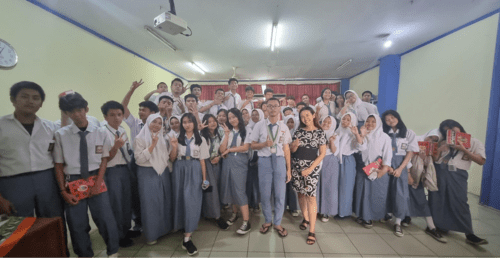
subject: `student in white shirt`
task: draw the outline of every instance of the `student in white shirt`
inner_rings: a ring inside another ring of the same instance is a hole
[[[54,135],[56,127],[53,123],[37,116],[36,112],[41,108],[45,98],[45,93],[39,85],[33,82],[22,81],[15,84],[10,88],[10,100],[15,108],[14,113],[0,117],[0,214],[4,214],[25,217],[49,217],[64,217],[63,205],[54,175],[52,151],[54,147]]]
[[[190,92],[197,97],[198,101],[198,109],[199,109],[204,106],[206,101],[205,101],[201,99],[202,91],[202,87],[198,84],[192,84],[190,87]],[[200,113],[204,113],[202,112],[200,111]]]
[[[150,101],[144,101],[139,103],[139,107],[138,118],[134,117],[129,110],[128,105],[132,96],[136,89],[144,83],[141,78],[140,82],[134,81],[132,85],[122,101],[123,106],[125,111],[124,115],[124,119],[125,123],[129,126],[130,130],[130,142],[133,147],[135,138],[139,133],[144,126],[149,115],[159,112],[158,106],[154,103]],[[135,163],[135,159],[133,156],[131,163],[132,168],[133,172],[132,181],[132,204],[134,225],[133,229],[128,234],[133,237],[138,237],[141,233],[141,218],[140,203],[138,191],[137,180],[137,169]]]
[[[332,92],[331,88],[326,88],[322,90],[321,95],[321,101],[318,103],[316,105],[315,111],[319,114],[317,119],[321,120],[328,116],[334,116],[335,114],[335,107],[336,109],[335,101],[336,97]]]
[[[485,164],[486,160],[485,147],[478,139],[471,137],[471,144],[470,148],[465,148],[460,140],[457,145],[450,145],[446,144],[446,138],[441,141],[437,153],[434,157],[437,179],[438,191],[430,191],[428,194],[429,206],[436,226],[438,231],[445,232],[449,230],[465,233],[467,243],[473,245],[481,245],[488,244],[488,240],[477,237],[474,233],[472,225],[471,213],[468,205],[467,188],[468,171],[473,162],[481,166]],[[438,128],[442,136],[446,137],[448,130],[465,133],[464,128],[456,121],[450,119],[442,122]]]
[[[180,116],[171,116],[169,120],[169,126],[170,131],[167,134],[170,139],[177,138],[178,138],[180,131]]]
[[[341,94],[337,94],[335,102],[336,106],[335,111],[335,117],[340,120],[341,118],[338,117],[338,116],[340,112],[343,108],[345,104],[345,99],[343,95]]]
[[[242,225],[236,232],[239,234],[245,234],[249,232],[251,228],[249,221],[249,214],[248,201],[246,193],[246,182],[248,170],[248,152],[250,141],[240,112],[237,108],[229,109],[228,116],[228,123],[221,125],[224,129],[224,136],[220,148],[221,155],[224,159],[222,164],[221,181],[219,188],[221,193],[220,197],[222,203],[233,205],[232,215],[227,222],[228,226],[234,224],[238,218],[238,206],[241,211],[243,219]]]
[[[204,114],[198,112],[198,101],[197,97],[193,94],[189,94],[185,96],[184,97],[185,104],[187,111],[187,112],[192,113],[195,117],[200,127],[198,130],[201,130],[202,128],[202,121]]]
[[[285,209],[288,207],[288,209],[293,217],[295,217],[299,216],[299,213],[300,209],[298,201],[297,193],[294,189],[293,191],[292,182],[288,182],[286,186]],[[283,121],[287,126],[290,131],[290,135],[294,135],[295,131],[298,129],[299,125],[299,118],[294,116],[293,113],[292,115],[288,115],[283,118]]]
[[[245,126],[247,126],[249,124],[250,120],[250,112],[252,111],[246,108],[243,108],[241,111],[242,116]]]
[[[391,167],[388,172],[389,176],[389,189],[387,205],[387,214],[383,221],[391,220],[393,215],[396,218],[394,228],[394,234],[401,238],[404,234],[401,226],[401,222],[409,212],[408,201],[409,197],[408,182],[408,171],[407,167],[414,153],[419,151],[418,143],[416,139],[416,134],[411,130],[406,127],[398,112],[393,110],[387,110],[381,115],[384,133],[388,134],[391,139],[391,142],[393,154]]]
[[[180,78],[176,78],[172,80],[171,85],[172,94],[170,95],[173,99],[174,100],[173,107],[173,115],[181,115],[189,111],[187,109],[185,106],[185,103],[183,98],[181,96],[186,90],[186,86],[185,88],[183,82]]]
[[[249,158],[248,173],[246,187],[248,201],[250,210],[251,208],[255,212],[260,213],[260,206],[259,208],[260,200],[259,182],[258,173],[258,151],[250,148],[249,151]],[[260,109],[253,109],[251,113],[251,118],[246,128],[248,135],[249,138],[256,124],[260,121],[264,119],[264,112]]]
[[[369,114],[378,114],[378,110],[376,106],[372,104],[362,101],[358,96],[356,92],[352,90],[349,90],[344,93],[345,103],[344,108],[340,112],[337,117],[342,116],[347,112],[352,112],[357,116],[358,120],[358,127],[362,126],[366,120]]]
[[[368,103],[370,103],[373,95],[374,94],[370,91],[364,91],[362,94],[362,101]]]
[[[285,98],[282,98],[280,101],[286,100],[286,105],[281,107],[281,108],[283,115],[283,116],[287,116],[289,114],[283,114],[285,113],[285,109],[290,109],[292,112],[294,116],[298,117],[299,112],[298,112],[296,108],[295,97],[292,95],[290,95]]]
[[[88,208],[107,246],[107,254],[111,256],[117,254],[119,247],[119,237],[116,223],[109,200],[109,192],[98,193],[104,180],[109,152],[106,131],[87,121],[86,114],[88,110],[88,103],[79,93],[73,93],[60,98],[59,107],[75,122],[69,126],[64,127],[56,131],[55,136],[54,159],[56,174],[56,179],[65,202],[65,212],[74,251],[79,257],[90,257],[94,255],[88,229],[89,227]],[[87,180],[91,176],[95,176],[94,185],[89,190],[90,197],[79,200],[66,188],[66,183],[81,179]]]
[[[300,110],[305,107],[307,106],[307,104],[303,102],[299,102],[298,104],[297,102],[296,109],[299,114],[300,112]],[[298,115],[297,116],[298,118]]]
[[[152,91],[149,93],[144,97],[144,101],[158,102],[157,101],[158,97],[160,96],[156,95],[153,94],[157,93],[160,94],[164,93],[168,93],[168,86],[165,82],[161,82],[157,84],[157,89]]]
[[[107,167],[105,180],[109,193],[111,206],[117,225],[120,240],[119,241],[120,247],[129,247],[133,245],[133,241],[127,235],[128,231],[131,227],[132,211],[131,200],[132,202],[131,189],[131,172],[129,169],[132,151],[131,146],[124,128],[120,126],[123,120],[124,108],[119,102],[113,101],[107,101],[101,108],[104,118],[107,123],[102,127],[106,129],[107,141],[109,152],[109,159],[107,163]]]
[[[165,138],[163,136],[163,118],[158,114],[152,114],[147,119],[146,124],[137,137],[134,146],[134,150],[138,167],[137,176],[143,224],[143,229],[146,239],[148,245],[153,245],[157,243],[157,239],[171,231],[173,227],[172,222],[173,217],[170,170],[168,168],[168,158],[169,152]]]
[[[284,206],[286,187],[286,183],[290,181],[291,177],[290,156],[289,144],[291,143],[291,137],[287,126],[283,121],[279,121],[280,111],[279,99],[274,98],[268,99],[269,118],[263,120],[256,124],[250,136],[252,142],[251,147],[254,150],[258,150],[259,182],[262,208],[265,219],[265,223],[261,227],[260,232],[264,234],[268,232],[273,223],[276,230],[281,237],[286,237],[288,234],[287,230],[281,226],[281,222],[284,211]],[[272,215],[271,200],[271,192],[274,192],[274,220]]]
[[[308,106],[314,109],[312,110],[315,110],[315,107],[314,106],[310,104],[310,96],[307,94],[303,94],[301,98],[302,102],[306,104],[306,106]]]
[[[220,126],[223,124],[226,124],[227,120],[228,112],[226,109],[220,109],[217,113],[217,120],[219,124],[219,130],[221,135],[223,134],[223,130]]]
[[[202,111],[206,109],[206,113],[211,114],[217,117],[219,111],[223,109],[228,110],[228,108],[223,104],[224,96],[224,90],[221,88],[215,90],[214,100],[209,102],[207,100],[207,104],[202,108]]]
[[[201,214],[202,204],[203,188],[208,189],[209,183],[206,179],[206,171],[205,160],[210,157],[209,150],[206,140],[199,133],[197,120],[194,115],[190,113],[182,115],[180,133],[178,139],[171,139],[171,143],[172,149],[170,153],[170,160],[175,161],[172,176],[173,195],[174,221],[174,230],[184,229],[184,237],[182,245],[183,249],[187,250],[189,255],[193,255],[197,253],[197,249],[191,239],[191,235],[197,228]]]
[[[247,86],[245,89],[245,100],[240,102],[238,106],[239,109],[242,110],[245,108],[251,110],[255,109],[254,108],[254,102],[256,102],[257,101],[253,99],[255,93],[255,89],[251,86]]]
[[[238,108],[238,105],[241,101],[241,97],[236,91],[238,87],[238,80],[235,78],[230,78],[228,82],[229,87],[229,91],[225,93],[224,104],[228,109],[234,108]]]

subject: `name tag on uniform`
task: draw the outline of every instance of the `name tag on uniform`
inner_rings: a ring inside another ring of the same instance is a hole
[[[102,154],[103,152],[103,145],[96,145],[95,148],[95,154]]]
[[[49,143],[48,151],[51,152],[53,151],[55,143],[54,142],[50,142],[52,143]]]
[[[199,155],[199,150],[193,150],[193,155],[192,156],[194,157],[198,157]]]
[[[401,149],[406,150],[408,146],[408,144],[406,143],[402,143],[401,145]]]

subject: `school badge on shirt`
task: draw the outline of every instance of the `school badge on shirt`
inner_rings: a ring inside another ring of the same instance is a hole
[[[95,154],[102,154],[103,152],[103,145],[96,145],[95,148]]]

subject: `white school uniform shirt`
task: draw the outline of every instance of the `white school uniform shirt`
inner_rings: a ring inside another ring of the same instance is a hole
[[[87,120],[91,123],[93,123],[97,125],[98,126],[102,125],[101,124],[98,119],[92,116],[86,115]],[[61,120],[56,120],[54,123],[57,129],[61,128]],[[71,124],[74,122],[70,119],[72,118],[68,118],[69,123]]]
[[[245,99],[240,101],[240,103],[238,103],[237,108],[241,110],[242,108],[246,108],[252,111],[253,110],[257,108],[254,108],[254,103],[259,101],[257,100],[252,99],[248,104],[243,107],[243,103],[247,100]]]
[[[293,115],[298,117],[299,115],[299,114],[296,108],[294,107],[289,107],[292,108]],[[282,106],[281,109],[281,113],[284,118],[285,114],[284,116],[284,109],[290,106]]]
[[[204,137],[200,136],[202,140],[202,142],[199,146],[195,144],[195,140],[194,133],[191,138],[192,140],[190,144],[190,157],[195,158],[202,160],[210,158],[209,147]],[[186,155],[186,146],[182,145],[178,142],[177,152],[177,156],[180,160],[181,157]]]
[[[448,164],[450,172],[451,171],[456,171],[456,169],[469,170],[472,163],[472,160],[468,157],[464,155],[465,153],[461,151],[459,151],[455,157],[449,160]],[[486,159],[485,147],[483,143],[479,140],[475,138],[471,137],[471,146],[469,150],[469,151]],[[439,164],[442,164],[444,157],[450,152],[446,151],[448,152],[442,152],[441,156],[437,162],[435,163]]]
[[[232,94],[231,91],[227,91],[229,92],[225,92],[225,96],[231,95],[230,96],[228,100],[224,102],[224,105],[229,109],[234,108],[238,108],[238,104],[242,101],[241,97],[238,93]],[[236,102],[236,105],[234,105],[234,102]]]
[[[286,124],[282,121],[277,121],[277,126],[273,126],[272,135],[276,134],[276,131],[279,130],[277,136],[275,140],[277,147],[276,156],[284,156],[283,145],[286,144],[291,144],[292,140],[289,129]],[[254,127],[249,139],[250,142],[254,141],[260,143],[267,141],[268,133],[268,126],[270,123],[269,119],[265,119],[258,122]],[[258,151],[258,157],[267,157],[271,156],[271,152],[270,147],[264,147]],[[270,136],[271,140],[273,138]]]
[[[221,104],[217,105],[213,105],[207,112],[210,114],[214,115],[216,118],[217,116],[218,111],[222,109],[229,110],[224,104]],[[214,101],[210,101],[210,103],[208,104],[210,104]]]
[[[138,135],[144,125],[144,124],[141,119],[137,118],[136,118],[130,113],[128,117],[124,119],[125,123],[129,126],[130,130],[131,147],[132,145],[133,147],[135,138]]]
[[[186,112],[187,112],[187,107],[185,106],[185,102],[183,98],[184,97],[179,96],[178,98],[174,97],[173,93],[169,92],[165,92],[158,95],[156,101],[155,99],[155,104],[159,105],[158,104],[158,102],[161,96],[167,96],[171,97],[174,101],[173,104],[172,115],[177,116],[184,114],[178,104],[179,102],[183,105]]]
[[[400,138],[398,137],[396,138],[397,152],[393,149],[393,155],[397,155],[404,156],[409,152],[419,152],[418,142],[417,139],[416,135],[412,130],[408,129],[407,128],[407,133],[405,138]],[[389,131],[389,133],[394,133],[392,127]],[[396,129],[396,134],[398,134],[400,129]],[[392,147],[392,137],[391,139],[391,149]]]
[[[318,106],[321,106],[320,111],[319,109],[320,121],[330,115],[329,114],[328,106],[330,106],[330,110],[332,111],[332,117],[336,116],[335,115],[335,106],[336,108],[335,102],[331,101],[330,100],[327,106],[323,101],[321,101],[317,103],[314,109],[315,113]]]
[[[248,131],[246,131],[245,142],[244,140],[242,145],[242,138],[240,134],[239,133],[236,141],[236,145],[235,147],[241,146],[248,143],[249,144],[251,144],[251,142]],[[233,140],[235,132],[239,132],[235,130],[231,130],[231,131],[228,136],[227,148],[231,148],[231,144]],[[224,135],[221,142],[222,143],[226,137],[225,133]],[[245,153],[249,151],[243,151],[240,153]]]
[[[55,145],[53,154],[55,163],[60,163],[64,164],[64,173],[67,175],[80,175],[80,137],[79,132],[81,131],[74,123],[69,126],[64,127],[56,131],[55,136]],[[98,169],[101,163],[101,159],[104,158],[109,157],[109,147],[108,138],[104,127],[97,127],[97,126],[89,122],[86,131],[90,132],[86,136],[88,156],[88,166],[89,172]]]
[[[170,130],[167,134],[166,137],[167,135],[168,139],[171,139],[176,138],[176,140],[179,136],[179,133],[175,132],[174,130]]]
[[[22,124],[12,114],[0,117],[0,177],[12,176],[30,172],[39,171],[49,169],[54,167],[53,163],[52,152],[54,145],[54,134],[56,130],[55,124],[50,121],[36,117],[31,136],[26,130]]]
[[[382,126],[382,122],[380,116],[374,115],[376,122],[376,128],[365,136],[361,145],[357,144],[360,150],[362,155],[362,159],[365,165],[367,165],[375,161],[378,156],[381,156],[383,161],[383,165],[391,166],[393,153],[392,150],[392,144],[391,139],[388,135],[383,132]]]
[[[127,165],[127,159],[129,163],[131,160],[131,158],[129,154],[129,150],[131,150],[131,145],[125,130],[122,126],[119,126],[118,130],[112,128],[109,124],[105,124],[107,125],[102,126],[105,130],[107,137],[108,150],[110,150],[114,145],[116,133],[116,131],[118,131],[120,136],[125,142],[124,146],[122,146],[122,148],[125,154],[126,160],[125,159],[122,153],[119,149],[113,159],[109,160],[108,159],[107,166],[108,168],[113,167],[117,165]]]

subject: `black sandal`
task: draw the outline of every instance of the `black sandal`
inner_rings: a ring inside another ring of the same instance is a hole
[[[302,230],[306,230],[308,226],[310,223],[310,222],[304,219],[303,220],[300,225],[299,228]]]
[[[263,230],[259,230],[260,233],[265,234],[267,233],[272,225],[272,224],[267,225],[269,226],[265,226],[265,224],[262,224],[261,229]]]
[[[308,245],[312,245],[315,244],[316,240],[316,238],[315,233],[309,232],[306,242]],[[313,239],[309,238],[311,237],[315,238]]]
[[[280,236],[282,237],[286,237],[288,234],[288,233],[284,227],[281,227],[281,230],[280,230],[276,228],[275,228]]]

